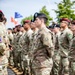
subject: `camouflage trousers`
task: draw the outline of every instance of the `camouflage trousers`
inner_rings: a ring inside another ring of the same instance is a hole
[[[13,57],[14,67],[18,68],[21,72],[22,69],[21,68],[21,52],[19,51],[13,51]]]
[[[7,69],[7,65],[0,65],[0,75],[8,75]]]
[[[24,67],[23,71],[23,75],[28,75],[26,74],[31,75],[30,68],[30,59],[28,55],[24,55],[22,56],[23,58],[23,69]]]
[[[34,71],[35,75],[50,75],[53,65],[53,61],[52,58],[48,58],[50,59],[45,59],[44,61],[40,62],[36,60],[33,60],[32,65],[32,67]]]
[[[54,52],[53,61],[53,65],[52,74],[55,75],[59,75],[60,67],[60,56],[58,51],[56,51]]]
[[[69,59],[66,57],[62,57],[59,52],[55,52],[53,59],[54,60],[52,72],[53,72],[53,75],[69,75]]]
[[[70,66],[71,70],[70,68],[71,71],[70,72],[71,75],[75,75],[75,61],[71,61]]]
[[[69,75],[69,59],[66,57],[61,57],[60,63],[61,61],[60,73],[59,75],[61,74],[62,75]]]
[[[13,65],[14,67],[13,62],[13,51],[10,51],[9,61],[9,65]]]

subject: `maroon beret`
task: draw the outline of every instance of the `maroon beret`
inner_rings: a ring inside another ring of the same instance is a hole
[[[2,13],[1,9],[0,12]]]
[[[4,15],[5,14],[1,11],[3,10],[0,10],[0,14]]]
[[[63,18],[59,20],[61,21],[59,22],[65,21],[69,23],[72,22],[67,18]]]
[[[28,20],[26,20],[25,19],[24,24],[26,23],[30,23],[32,21]]]

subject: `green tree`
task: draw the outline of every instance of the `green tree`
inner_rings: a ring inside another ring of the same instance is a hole
[[[75,15],[74,12],[75,14],[73,7],[75,3],[75,1],[68,0],[65,0],[61,1],[61,2],[57,4],[58,9],[56,10],[54,10],[57,16],[56,19],[57,17],[58,23],[60,18],[64,18],[75,19]]]
[[[50,15],[47,9],[46,10],[46,6],[43,6],[41,10],[38,12],[43,13],[47,16],[48,20],[47,23],[47,27],[50,23],[50,22],[52,19],[50,16]],[[33,19],[33,16],[31,15],[27,17],[26,17],[23,19],[22,19],[21,23],[22,25],[24,20],[29,20]]]
[[[38,12],[43,13],[47,16],[48,20],[47,23],[47,27],[50,23],[50,22],[52,19],[50,16],[50,15],[47,9],[46,10],[46,6],[43,6],[41,10]]]
[[[31,15],[22,19],[21,24],[23,24],[23,21],[28,20],[30,20],[34,17]]]

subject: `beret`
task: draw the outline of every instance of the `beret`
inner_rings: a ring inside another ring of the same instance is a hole
[[[32,21],[29,20],[25,20],[24,23],[28,23]]]
[[[54,26],[53,24],[53,28],[56,28],[54,27],[60,28],[60,25],[55,24]]]
[[[53,29],[54,28],[53,25],[51,25],[47,28],[52,28]]]
[[[47,16],[43,13],[37,13],[37,11],[34,15],[34,22],[37,17],[40,18],[44,18],[48,20]]]
[[[60,22],[65,21],[69,23],[72,22],[67,18],[62,18],[61,17]]]

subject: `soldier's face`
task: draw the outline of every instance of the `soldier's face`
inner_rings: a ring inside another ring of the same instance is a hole
[[[17,30],[20,31],[20,27],[18,25]]]
[[[9,34],[13,31],[10,30],[8,30],[8,34]]]
[[[60,24],[60,27],[63,28],[68,25],[67,24],[65,21],[64,22],[63,20]]]
[[[17,28],[16,29],[15,27],[14,32],[17,32]]]
[[[36,27],[40,27],[42,23],[42,21],[38,18],[36,18],[35,23]]]
[[[36,28],[35,23],[33,21],[30,26],[31,26],[31,30],[32,29]]]
[[[55,27],[53,30],[55,34],[57,32],[58,28]]]
[[[25,23],[24,25],[24,29],[27,29],[28,27],[28,23]]]
[[[22,28],[21,26],[20,31],[23,32],[24,30],[23,26]]]
[[[71,26],[71,30],[74,31],[75,31],[75,25],[72,24]]]

